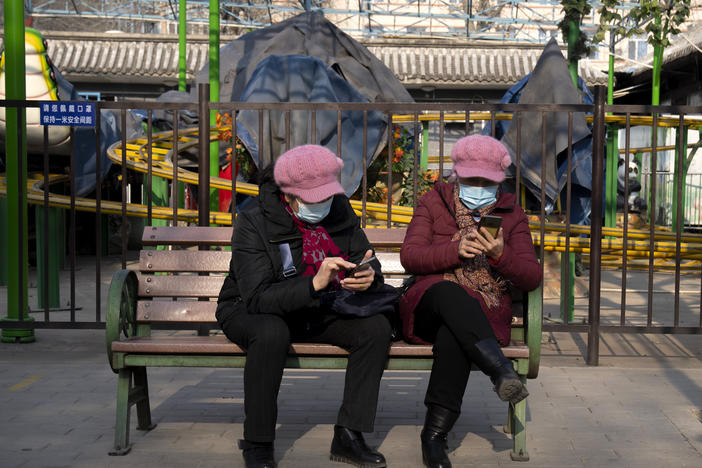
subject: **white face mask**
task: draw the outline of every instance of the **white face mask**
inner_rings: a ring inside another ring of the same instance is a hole
[[[481,208],[495,202],[498,185],[484,186],[485,187],[477,186],[465,185],[459,183],[459,197],[464,205],[473,210]]]
[[[318,203],[305,203],[298,199],[298,211],[296,214],[297,218],[310,224],[315,224],[321,221],[329,214],[333,199],[333,197]]]

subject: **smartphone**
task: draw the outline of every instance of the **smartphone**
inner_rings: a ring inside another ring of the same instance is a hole
[[[483,227],[495,238],[497,237],[497,233],[502,223],[502,217],[498,216],[490,215],[483,215],[480,220],[479,224],[479,228]]]
[[[371,262],[375,260],[376,260],[376,256],[371,256],[371,257],[358,263],[356,266],[348,270],[347,276],[352,276],[357,272],[365,270],[371,267]]]

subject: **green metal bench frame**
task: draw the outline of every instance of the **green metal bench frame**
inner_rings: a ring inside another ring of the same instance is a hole
[[[188,323],[194,328],[198,323],[215,323],[213,306],[207,312],[191,313],[183,305],[210,306],[214,304],[192,301],[150,301],[150,284],[158,283],[159,276],[152,271],[149,258],[157,255],[162,259],[180,255],[199,255],[193,251],[174,250],[170,251],[143,250],[140,275],[134,270],[118,270],[113,276],[109,290],[106,323],[106,350],[110,366],[118,376],[114,448],[109,455],[125,455],[130,451],[129,436],[131,406],[136,405],[138,430],[149,431],[155,427],[151,419],[147,374],[146,367],[185,367],[244,368],[246,353],[221,335],[190,337],[170,336],[164,339],[151,336],[152,323]],[[538,375],[540,356],[542,313],[542,292],[540,288],[522,296],[525,302],[515,315],[512,330],[512,343],[504,349],[505,355],[513,360],[514,365],[524,384]],[[150,227],[145,228],[142,240],[145,246],[167,245],[209,248],[213,246],[224,247],[230,245],[232,227]],[[287,368],[320,369],[344,369],[347,363],[346,352],[336,346],[313,344],[293,344],[286,364]],[[387,370],[431,370],[433,360],[431,347],[397,342],[391,347]],[[526,399],[515,405],[508,404],[508,416],[505,431],[512,434],[514,446],[510,455],[513,460],[526,462],[529,458],[526,449]],[[404,238],[404,229],[369,229],[365,231],[376,249],[397,249]],[[212,271],[220,275],[215,281],[223,281],[222,265]],[[196,274],[187,278],[200,280],[204,274],[201,267]],[[178,278],[170,274],[179,272],[170,269],[160,277]],[[386,271],[384,266],[384,273],[390,277],[404,271]],[[208,294],[216,299],[214,287]],[[221,251],[223,257],[230,258],[228,253]]]

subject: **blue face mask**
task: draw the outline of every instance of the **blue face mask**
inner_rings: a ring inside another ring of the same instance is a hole
[[[486,187],[465,185],[459,183],[459,197],[463,204],[470,209],[474,210],[479,209],[495,202],[498,185],[484,186]]]
[[[310,224],[314,224],[318,223],[322,220],[329,214],[333,199],[334,198],[328,198],[330,199],[317,203],[305,203],[298,199],[298,211],[296,214],[297,218]]]

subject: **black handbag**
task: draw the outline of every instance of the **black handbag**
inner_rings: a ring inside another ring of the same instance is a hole
[[[397,288],[386,284],[383,284],[371,291],[355,292],[343,289],[335,292],[335,296],[331,306],[332,311],[338,314],[346,316],[364,317],[368,317],[379,314],[391,314],[395,313],[395,306],[400,297],[401,293]]]
[[[372,291],[354,292],[346,290],[335,291],[335,296],[333,301],[330,306],[332,311],[343,317],[368,317],[379,314],[384,314],[391,326],[391,341],[397,341],[402,339],[401,327],[401,322],[397,305],[402,294],[402,290],[386,284],[384,284]]]

